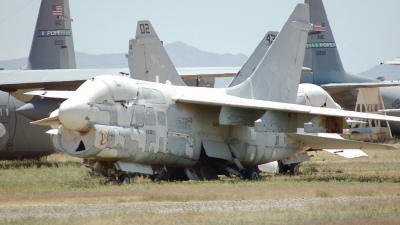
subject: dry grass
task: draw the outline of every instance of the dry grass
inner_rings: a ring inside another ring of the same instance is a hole
[[[324,204],[310,204],[303,208],[292,208],[288,209],[272,208],[267,210],[253,211],[243,211],[239,210],[220,212],[203,212],[196,210],[190,210],[179,213],[160,214],[151,212],[143,213],[122,212],[114,214],[103,214],[100,216],[62,218],[57,220],[48,218],[23,218],[14,220],[2,221],[8,224],[53,224],[57,225],[66,224],[86,224],[90,225],[115,224],[115,225],[122,224],[189,224],[193,225],[200,224],[232,224],[236,225],[247,224],[398,224],[400,221],[399,217],[400,207],[399,202],[392,200],[381,200],[372,200],[354,201],[343,203],[335,201]]]
[[[132,202],[193,201],[279,199],[309,198],[320,197],[328,198],[346,196],[400,196],[400,151],[389,150],[365,150],[369,157],[354,159],[345,159],[339,156],[324,152],[315,153],[310,162],[304,163],[300,168],[301,174],[295,177],[278,175],[263,174],[263,179],[259,182],[253,182],[243,181],[236,178],[224,178],[218,181],[198,182],[193,181],[150,183],[148,179],[138,178],[130,185],[103,185],[104,179],[99,177],[91,177],[87,169],[80,164],[81,160],[64,155],[55,154],[40,162],[28,161],[17,162],[9,161],[0,161],[0,205],[41,205],[64,204],[94,204]],[[28,221],[32,224],[73,224],[79,222],[83,222],[87,224],[105,224],[109,223],[118,224],[126,223],[149,224],[184,224],[188,223],[193,224],[280,224],[284,223],[295,224],[303,223],[324,224],[328,223],[335,224],[345,223],[350,224],[388,224],[399,223],[399,203],[376,200],[371,202],[357,202],[353,204],[343,204],[339,202],[327,205],[311,205],[306,208],[285,211],[277,209],[254,212],[245,212],[239,211],[219,213],[215,212],[189,212],[161,215],[148,213],[104,215],[97,217],[85,217],[62,219],[55,221],[48,219],[23,218],[12,221],[2,221],[12,224],[22,224]]]

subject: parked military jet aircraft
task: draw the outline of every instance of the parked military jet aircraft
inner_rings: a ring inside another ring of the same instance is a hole
[[[378,82],[376,80],[361,76],[348,73],[344,70],[329,22],[322,0],[305,0],[310,6],[310,21],[315,25],[313,30],[309,32],[304,62],[303,66],[311,68],[313,72],[312,74],[306,74],[301,77],[301,83],[311,83],[319,85],[327,91],[333,98],[336,102],[346,109],[351,110],[355,109],[355,105],[357,96],[357,88],[364,87],[380,87],[380,92],[386,109],[393,109],[400,108],[400,104],[396,104],[400,101],[400,87],[395,86],[391,87],[382,87],[390,82]],[[400,132],[400,124],[392,121],[390,124],[393,132]],[[394,114],[392,115],[400,116],[400,114]]]
[[[39,125],[50,125],[54,128],[47,132],[51,134],[51,142],[56,150],[73,156],[96,161],[94,168],[100,172],[108,173],[116,170],[121,180],[126,180],[128,173],[136,173],[165,175],[174,168],[183,168],[189,179],[213,179],[218,174],[232,174],[250,179],[258,179],[258,171],[256,165],[272,161],[305,155],[307,150],[316,150],[324,148],[375,148],[393,149],[393,146],[352,141],[334,138],[329,134],[319,134],[319,132],[336,132],[342,128],[343,117],[369,118],[396,121],[400,121],[400,118],[333,109],[296,105],[297,91],[308,32],[312,29],[309,19],[308,5],[299,3],[276,39],[256,69],[249,78],[236,86],[220,89],[198,88],[173,85],[167,80],[166,84],[137,80],[125,77],[105,75],[88,80],[73,93],[69,92],[65,93],[67,98],[49,118],[33,122]],[[138,30],[142,24],[149,29],[136,42],[144,45],[156,37],[154,30],[148,21],[140,21]],[[304,127],[304,133],[297,132],[297,127]],[[64,94],[59,91],[54,93],[59,97]],[[173,79],[179,78],[172,74]]]

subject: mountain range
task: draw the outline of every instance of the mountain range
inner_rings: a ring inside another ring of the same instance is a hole
[[[175,42],[164,46],[173,63],[177,67],[240,67],[247,60],[248,56],[241,54],[220,54],[203,51],[197,48],[188,45],[182,42]],[[128,68],[127,60],[124,53],[102,54],[98,55],[76,52],[75,56],[76,58],[76,65],[78,69],[115,68]],[[27,57],[17,59],[0,61],[0,68],[9,69],[18,69],[24,67],[27,62]]]
[[[241,54],[221,54],[203,51],[197,48],[178,41],[164,46],[173,63],[177,67],[240,67],[247,60],[248,56]],[[76,64],[78,69],[101,68],[128,68],[127,61],[125,55],[127,53],[102,54],[98,55],[76,52]],[[375,79],[382,76],[387,81],[400,79],[400,66],[384,65],[376,65],[370,69],[359,74],[360,75]],[[0,61],[0,67],[9,70],[18,69],[24,67],[27,61],[27,57],[17,59]]]

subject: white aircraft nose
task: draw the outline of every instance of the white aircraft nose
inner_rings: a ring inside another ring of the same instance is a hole
[[[66,127],[72,130],[82,131],[88,129],[88,128],[90,124],[89,116],[90,106],[85,102],[80,101],[75,98],[76,99],[69,99],[65,101],[60,105],[59,112],[59,119],[62,124]]]

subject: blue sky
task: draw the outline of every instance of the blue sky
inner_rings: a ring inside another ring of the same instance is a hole
[[[72,25],[76,51],[94,54],[119,53],[126,53],[128,45],[128,40],[135,35],[136,24],[137,20],[150,20],[164,44],[180,41],[203,50],[212,52],[250,55],[266,32],[270,30],[280,30],[297,3],[302,2],[297,0],[255,0],[251,1],[229,0],[209,0],[195,1],[173,0],[164,1],[148,0],[119,0],[115,1],[83,0],[70,0],[71,17],[75,20]],[[325,0],[324,3],[345,69],[350,72],[359,73],[368,69],[386,60],[400,56],[400,31],[398,23],[398,12],[400,8],[400,0],[384,0],[380,1],[372,0]],[[0,2],[0,60],[13,59],[28,56],[39,7],[40,0],[9,0]]]

